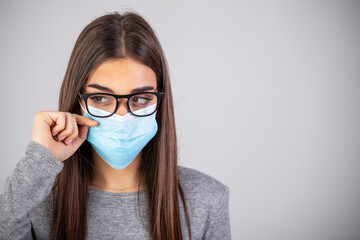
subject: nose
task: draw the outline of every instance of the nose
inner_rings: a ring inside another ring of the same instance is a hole
[[[129,111],[126,100],[124,99],[118,99],[118,104],[117,108],[115,112],[115,114],[121,115],[122,116],[129,112]]]

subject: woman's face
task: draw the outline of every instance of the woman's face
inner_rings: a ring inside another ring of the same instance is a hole
[[[155,92],[157,88],[156,74],[151,68],[131,58],[126,58],[122,59],[110,60],[104,62],[94,69],[82,89],[82,93],[109,93],[119,95],[125,95],[133,93],[146,91]],[[124,115],[129,112],[126,103],[127,99],[123,98],[119,100],[119,104],[115,114]],[[85,102],[81,98],[81,104],[85,107]],[[84,114],[83,110],[80,111]]]

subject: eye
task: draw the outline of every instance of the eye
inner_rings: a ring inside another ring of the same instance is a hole
[[[98,94],[100,95],[93,95],[88,98],[88,104],[93,105],[104,105],[113,104],[115,102],[115,98],[111,96],[104,95]]]
[[[136,96],[138,97],[133,97],[132,100],[133,103],[142,104],[146,104],[153,99],[149,98],[143,97],[140,97]]]
[[[89,98],[94,102],[101,103],[99,102],[104,102],[108,101],[108,98],[101,96],[93,96]]]

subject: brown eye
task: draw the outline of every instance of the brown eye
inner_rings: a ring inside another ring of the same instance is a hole
[[[98,103],[105,102],[109,99],[104,98],[106,97],[94,96],[96,97],[91,97],[91,100]]]
[[[115,100],[116,101],[114,97],[106,95],[93,95],[88,98],[88,104],[89,104],[96,107],[97,106],[105,106],[110,104],[114,104]]]
[[[146,104],[153,99],[149,98],[141,97],[133,97],[132,100],[133,103],[142,104]]]

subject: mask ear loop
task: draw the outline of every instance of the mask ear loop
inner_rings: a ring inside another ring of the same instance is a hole
[[[85,110],[81,103],[80,99],[78,99],[80,106],[84,112],[87,112],[86,109]],[[79,94],[79,98],[81,96],[80,92]]]

